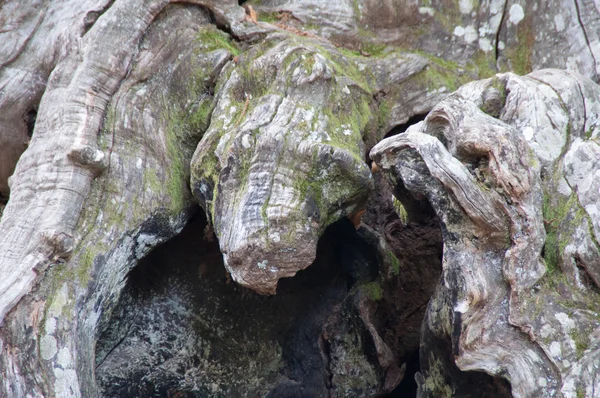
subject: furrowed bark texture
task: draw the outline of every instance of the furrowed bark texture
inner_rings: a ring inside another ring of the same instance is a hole
[[[452,396],[465,387],[454,378],[446,358],[452,358],[459,370],[477,370],[508,379],[514,397],[594,395],[598,388],[597,371],[593,365],[599,348],[597,290],[599,220],[597,211],[598,133],[596,123],[599,87],[581,76],[557,70],[540,70],[522,78],[510,73],[466,85],[434,107],[424,122],[414,125],[406,133],[381,141],[370,154],[395,186],[399,184],[413,196],[425,196],[441,220],[444,248],[442,280],[430,302],[423,329],[421,355],[422,372],[418,379],[420,396]],[[436,349],[435,339],[451,341],[451,353]]]
[[[598,393],[598,287],[600,282],[599,137],[600,117],[598,7],[589,1],[515,2],[433,2],[424,8],[405,1],[270,1],[196,0],[104,1],[4,1],[0,6],[0,397],[193,396],[371,396],[409,391],[415,371],[420,396],[485,395],[595,397]]]

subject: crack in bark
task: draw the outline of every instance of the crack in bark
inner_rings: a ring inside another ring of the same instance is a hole
[[[583,34],[587,47],[594,62],[594,74],[598,79],[597,67],[598,63],[591,48],[590,41],[581,17],[581,14],[578,2],[578,0],[574,0],[575,10],[576,8],[577,18],[578,22]]]
[[[507,8],[508,4],[508,0],[505,0],[503,7],[501,20],[495,35],[495,46],[494,50],[495,54],[495,60],[496,68],[499,69],[498,63],[499,53],[500,52],[499,45],[500,34],[502,30],[503,25],[506,19]]]
[[[123,342],[128,336],[136,322],[135,321],[138,316],[140,312],[139,310],[138,312],[124,334],[117,342],[106,354],[102,359],[94,368],[94,370],[97,370],[106,360],[115,349],[120,346]]]

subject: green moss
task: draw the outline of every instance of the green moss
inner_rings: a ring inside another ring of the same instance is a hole
[[[351,49],[344,47],[338,47],[337,50],[342,54],[347,57],[360,57],[362,56],[360,52],[361,51]]]
[[[559,253],[556,230],[551,232],[547,232],[546,239],[544,245],[543,251],[543,255],[546,265],[548,272],[552,273],[558,270],[559,258]]]
[[[378,127],[380,130],[385,128],[386,127],[389,120],[390,113],[391,111],[391,107],[389,102],[384,100],[383,102],[379,104],[378,113],[377,118],[378,116]]]
[[[362,51],[370,56],[377,57],[379,57],[386,54],[385,49],[386,51],[387,45],[382,43],[367,42],[363,42],[360,46]]]
[[[559,269],[561,253],[566,245],[566,241],[560,241],[559,236],[563,234],[559,229],[569,214],[569,211],[575,206],[577,206],[577,198],[575,194],[568,198],[565,198],[549,190],[553,188],[546,188],[544,192],[542,212],[543,210],[544,223],[546,231],[546,239],[543,250],[543,257],[549,272],[553,272]],[[571,225],[577,224],[577,219],[570,221]],[[578,218],[582,216],[577,211],[574,216]]]
[[[450,2],[445,2],[443,10],[436,11],[432,17],[443,27],[446,32],[453,32],[457,26],[463,26],[462,15],[460,9],[458,5],[458,1],[454,1]],[[477,9],[476,5],[474,9]]]
[[[84,282],[89,280],[90,274],[93,268],[93,264],[95,259],[100,252],[101,248],[97,246],[87,246],[81,253],[79,261],[79,264],[74,271],[77,277],[80,282]]]
[[[236,100],[241,103],[245,103],[246,100],[251,98],[253,103],[254,103],[256,99],[266,95],[269,91],[274,77],[270,71],[264,68],[258,67],[254,67],[250,61],[238,67],[238,72],[240,75],[240,82],[234,89],[233,93]]]
[[[446,368],[440,359],[434,356],[431,352],[429,355],[429,367],[427,372],[425,375],[425,382],[421,388],[426,396],[429,396],[439,398],[449,398],[454,396],[454,389],[447,380],[446,375]]]
[[[360,4],[359,0],[353,0],[352,4],[353,8],[354,16],[357,21],[358,21],[361,19],[362,15],[360,8]]]
[[[470,71],[480,79],[482,79],[494,76],[497,72],[495,65],[495,60],[491,53],[487,53],[481,50],[477,50],[471,59],[467,64],[466,69]]]
[[[370,299],[374,301],[379,301],[383,299],[384,294],[383,289],[380,284],[379,282],[375,281],[362,285],[362,289],[369,298]]]
[[[369,83],[368,79],[373,77],[372,73],[368,70],[360,71],[355,61],[350,57],[341,57],[338,53],[330,51],[319,45],[312,44],[316,47],[320,54],[328,60],[336,73],[336,76],[346,76],[351,79],[364,91],[369,94],[373,91]]]
[[[585,392],[581,387],[577,387],[576,390],[576,397],[579,398],[585,398]]]
[[[196,40],[200,42],[204,47],[208,51],[212,51],[218,49],[225,49],[234,55],[239,55],[240,51],[235,42],[225,33],[215,28],[211,27],[201,28],[196,37]]]
[[[260,12],[262,13],[258,13],[258,20],[273,24],[278,23],[280,20],[279,16],[278,18],[279,13],[277,12]]]
[[[177,214],[184,208],[186,200],[187,184],[186,186],[187,176],[182,157],[182,151],[179,146],[177,137],[171,134],[167,136],[167,149],[170,160],[170,167],[166,186],[170,201],[170,209],[173,214]]]
[[[575,330],[570,332],[570,338],[574,341],[576,350],[576,354],[578,359],[582,358],[584,353],[589,347],[589,338],[580,331],[579,330]]]
[[[144,171],[144,176],[143,174],[144,181],[144,185],[148,187],[151,191],[156,192],[160,192],[162,186],[154,169],[150,167],[146,167]]]
[[[453,92],[461,86],[473,80],[473,77],[464,72],[459,71],[463,69],[459,65],[451,61],[444,60],[422,52],[419,54],[423,55],[431,61],[427,67],[416,76],[416,81],[426,86],[431,91],[445,86],[449,91]]]
[[[527,13],[525,18],[517,25],[516,39],[517,39],[516,45],[509,47],[506,52],[512,71],[520,75],[524,75],[532,71],[532,53],[535,42],[535,30],[532,24],[532,17],[530,13]]]

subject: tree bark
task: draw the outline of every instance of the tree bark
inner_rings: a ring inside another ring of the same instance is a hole
[[[421,347],[421,365],[416,377],[420,396],[450,396],[463,393],[526,396],[595,396],[597,391],[597,290],[600,282],[599,121],[597,9],[584,2],[549,4],[545,13],[511,2],[440,8],[441,2],[417,9],[403,0],[387,2],[249,2],[198,0],[4,1],[0,14],[0,397],[178,396],[292,396],[300,391],[309,396],[376,396],[399,390],[411,356]],[[491,78],[501,67],[524,73],[551,66],[570,70],[537,70],[523,78],[507,72]],[[538,25],[540,37],[557,33],[552,49],[531,32]],[[189,231],[151,255],[150,251],[179,234],[186,224]]]

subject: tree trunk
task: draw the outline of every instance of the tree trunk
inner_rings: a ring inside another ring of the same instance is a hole
[[[536,2],[443,6],[439,1],[418,9],[404,0],[337,2],[225,1],[8,1],[0,5],[0,386],[0,397],[193,396],[380,396],[387,393],[433,397],[469,394],[487,396],[596,396],[599,389],[596,367],[600,271],[599,154],[598,12],[590,2],[549,2],[541,13]],[[497,74],[499,68],[529,75]],[[537,69],[556,66],[567,71]]]

